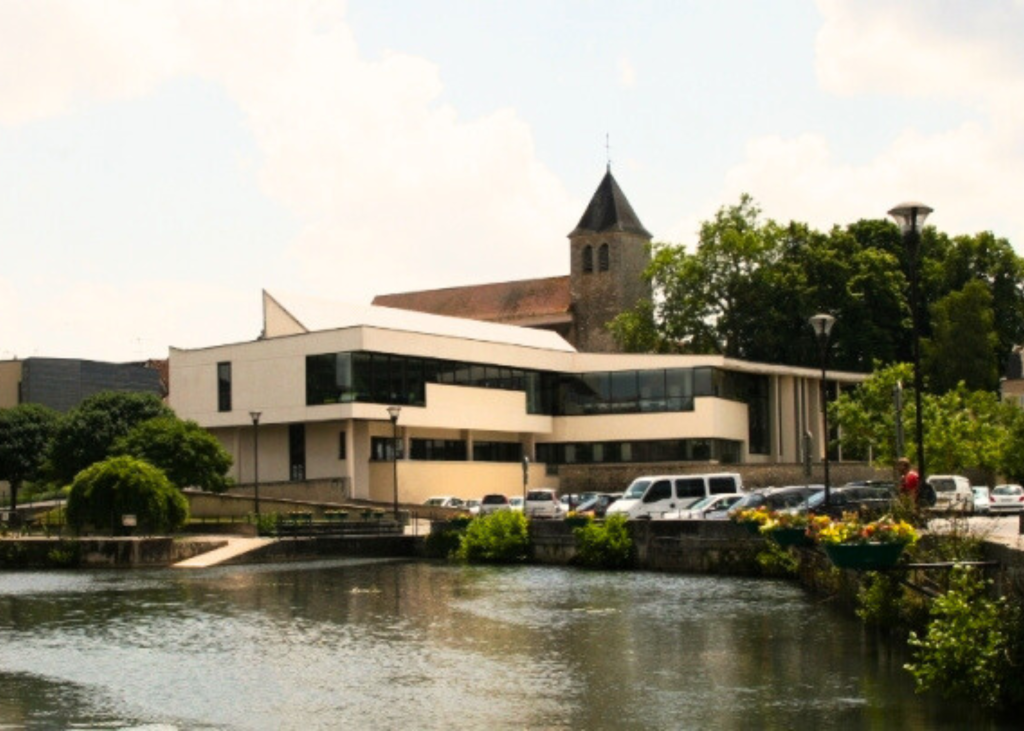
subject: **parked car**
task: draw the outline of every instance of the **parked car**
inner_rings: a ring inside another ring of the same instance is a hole
[[[511,510],[509,500],[505,495],[499,494],[487,494],[481,499],[480,503],[479,516],[488,515],[497,512]]]
[[[715,473],[711,474],[661,475],[640,477],[634,480],[620,498],[608,510],[608,515],[622,513],[631,519],[660,517],[666,513],[673,513],[687,508],[702,498],[715,494],[732,494],[743,492],[741,476],[737,473]]]
[[[1024,507],[1024,487],[1018,484],[1001,484],[994,487],[991,491],[991,496],[990,511],[993,513],[1020,513]]]
[[[480,505],[481,501],[478,499],[471,499],[464,502],[463,508],[467,510],[471,515],[475,515],[479,514],[480,510]]]
[[[523,511],[524,502],[524,498],[521,496],[514,496],[509,498],[510,509],[514,511]]]
[[[463,500],[460,498],[452,496],[436,496],[428,498],[423,505],[436,507],[457,508],[463,508],[465,504]]]
[[[553,519],[563,517],[566,512],[554,489],[546,488],[528,490],[524,504],[524,514],[529,518],[542,518]]]
[[[894,483],[867,483],[863,484],[850,484],[829,488],[829,505],[825,506],[825,489],[817,490],[801,503],[790,510],[797,513],[812,512],[818,514],[825,514],[838,518],[845,512],[857,512],[863,514],[878,515],[891,511],[899,497]]]
[[[764,507],[773,510],[778,510],[795,507],[804,501],[815,492],[823,489],[823,486],[801,485],[764,488],[745,494],[743,498],[727,509],[711,511],[705,515],[705,519],[727,519],[740,510]]]
[[[685,519],[690,520],[706,518],[708,514],[718,511],[726,511],[746,495],[742,493],[733,493],[731,494],[720,494],[708,496],[699,500],[687,509],[671,513],[666,513],[663,517],[667,519]]]
[[[932,475],[927,478],[927,482],[931,485],[935,492],[935,498],[934,509],[938,511],[970,512],[973,508],[974,497],[970,482],[966,477],[957,475]]]
[[[989,488],[986,486],[974,486],[972,489],[974,495],[973,504],[973,512],[977,514],[990,514],[991,510],[991,497]]]
[[[601,518],[605,517],[608,507],[621,497],[622,493],[600,493],[580,504],[576,510],[577,514],[582,515],[591,515],[596,518]]]

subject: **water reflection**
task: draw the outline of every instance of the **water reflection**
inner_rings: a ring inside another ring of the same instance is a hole
[[[801,590],[786,583],[655,574],[582,572],[547,567],[485,568],[422,563],[350,560],[281,566],[235,567],[193,572],[0,573],[0,728],[151,727],[202,729],[429,728],[778,729],[999,728],[952,706],[938,706],[915,695],[901,655],[862,632],[859,624],[810,601]]]

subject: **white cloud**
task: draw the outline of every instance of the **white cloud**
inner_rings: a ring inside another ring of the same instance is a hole
[[[1024,69],[1018,53],[1001,45],[1006,37],[1002,16],[992,16],[966,29],[947,13],[942,27],[933,22],[922,5],[818,0],[825,19],[816,44],[819,79],[828,92],[860,96],[882,93],[912,98],[954,99],[965,103],[975,119],[938,132],[925,132],[909,127],[868,159],[852,163],[838,159],[826,133],[811,133],[785,138],[775,135],[751,138],[742,161],[731,168],[712,206],[735,203],[742,192],[751,192],[769,218],[805,221],[822,229],[864,218],[882,218],[891,206],[904,200],[920,200],[936,208],[930,222],[951,235],[991,230],[1024,248],[1024,222],[1014,215],[1024,191],[1018,171],[1024,166],[1024,134],[1018,124],[1023,108]],[[972,14],[975,4],[950,9],[953,16]],[[713,215],[710,201],[700,219]],[[1014,16],[1019,27],[1024,19],[1018,11]],[[690,220],[678,223],[676,228],[693,225]],[[946,28],[958,28],[956,37]]]
[[[420,58],[395,53],[373,62],[362,58],[344,18],[343,2],[261,3],[168,2],[52,2],[6,4],[0,30],[0,124],[24,125],[116,100],[158,94],[163,81],[194,76],[219,85],[237,106],[258,145],[259,157],[243,170],[258,177],[262,191],[296,215],[300,234],[280,247],[289,252],[300,281],[289,279],[289,270],[267,274],[279,281],[252,281],[254,299],[262,287],[280,286],[364,302],[376,293],[559,274],[567,271],[565,236],[582,207],[536,159],[531,131],[509,108],[467,120],[440,100],[443,88],[436,66]],[[236,307],[243,295],[179,282],[151,281],[151,269],[140,271],[136,284],[116,287],[71,281],[33,319],[33,339],[47,350],[92,357],[124,357],[126,344],[140,338],[160,346],[219,342],[237,337],[239,320],[257,329],[259,312]],[[89,322],[104,324],[101,338],[78,337]],[[208,316],[222,306],[232,306],[235,318]],[[159,309],[157,317],[136,317],[142,307]],[[245,241],[224,241],[246,257]],[[21,282],[20,300],[32,299]]]

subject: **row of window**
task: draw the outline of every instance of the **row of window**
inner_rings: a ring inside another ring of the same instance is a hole
[[[420,439],[414,438],[409,440],[409,459],[420,461],[468,461],[467,442],[460,440],[432,439]],[[521,462],[523,454],[523,446],[515,442],[498,442],[480,441],[473,444],[473,462]],[[393,461],[397,450],[397,459],[403,459],[401,440],[396,440],[391,437],[372,437],[371,442],[371,460],[376,461]]]
[[[733,440],[711,439],[675,439],[671,440],[647,440],[583,443],[549,443],[537,445],[537,461],[550,465],[652,462],[715,461],[725,464],[741,462],[742,443]],[[409,439],[409,459],[420,461],[467,461],[467,443],[460,440],[422,439]],[[523,454],[522,444],[510,442],[476,442],[473,446],[473,461],[510,462],[521,462]],[[395,449],[399,450],[398,459],[403,459],[401,441],[386,437],[373,437],[371,444],[371,452],[373,461],[390,461],[394,459]]]
[[[582,267],[583,273],[593,273],[594,269],[594,255],[593,246],[587,244],[582,251]],[[598,269],[602,272],[608,271],[610,267],[610,252],[608,243],[603,243],[598,250]]]
[[[714,461],[725,464],[740,463],[742,453],[742,443],[733,440],[692,438],[688,439],[650,440],[567,443],[546,443],[537,445],[537,458],[539,462],[551,465],[649,462]]]

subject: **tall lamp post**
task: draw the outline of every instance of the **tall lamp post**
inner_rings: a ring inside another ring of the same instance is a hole
[[[257,531],[259,528],[259,424],[260,412],[249,412],[249,416],[253,421],[253,491],[256,510],[256,519]]]
[[[915,415],[915,433],[919,482],[926,479],[926,466],[923,433],[922,397],[923,385],[920,361],[920,343],[921,331],[920,308],[920,252],[921,230],[927,217],[934,210],[921,202],[905,202],[895,207],[888,212],[900,227],[908,256],[911,289],[910,294],[910,303],[912,318]]]
[[[829,449],[829,427],[827,407],[827,386],[826,381],[828,348],[831,329],[835,322],[835,318],[828,314],[820,313],[810,317],[809,322],[816,335],[819,345],[821,368],[821,393],[820,398],[823,423],[823,436],[824,452],[823,456],[824,476],[824,503],[827,508],[830,503],[830,472]]]
[[[392,461],[393,463],[393,503],[394,516],[396,523],[398,520],[399,509],[398,496],[398,475],[397,470],[398,448],[398,436],[397,423],[401,410],[401,406],[393,405],[386,408],[393,427]]]

